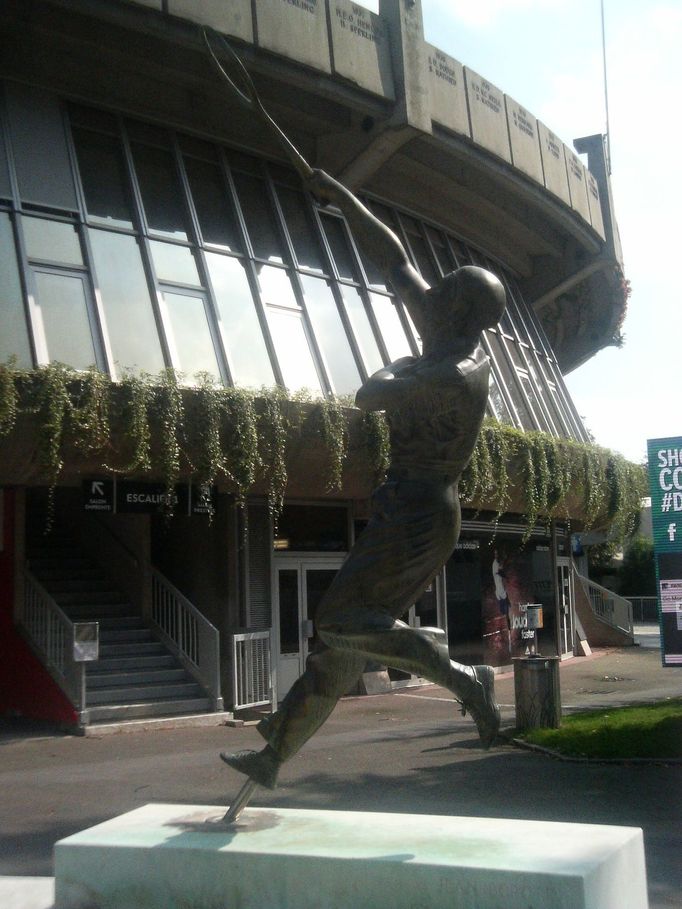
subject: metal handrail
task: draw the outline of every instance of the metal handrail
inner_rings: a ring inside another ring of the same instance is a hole
[[[583,589],[591,604],[594,615],[602,621],[632,636],[634,632],[632,603],[628,600],[576,572],[578,578],[582,584]]]
[[[625,598],[632,603],[634,620],[638,622],[649,622],[653,623],[658,622],[658,596],[637,596],[628,596]]]
[[[212,697],[214,710],[223,710],[220,676],[220,642],[218,629],[157,569],[149,565],[152,582],[152,607],[151,618],[166,643],[192,675],[196,677]]]
[[[232,645],[233,691],[233,708],[238,709],[273,704],[273,690],[271,670],[271,632],[267,630],[242,630],[231,633]]]
[[[86,686],[84,664],[76,662],[73,658],[74,625],[52,597],[29,570],[24,568],[24,608],[20,626],[54,678],[78,711],[81,724],[86,722]]]

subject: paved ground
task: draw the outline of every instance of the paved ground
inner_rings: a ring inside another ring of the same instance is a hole
[[[384,695],[343,700],[327,724],[282,772],[280,787],[273,793],[258,789],[253,805],[521,818],[641,826],[644,830],[652,909],[682,905],[682,836],[679,815],[682,804],[682,765],[627,764],[623,765],[563,762],[503,744],[481,753],[470,721],[459,716],[446,692],[432,686]],[[66,835],[148,802],[228,804],[241,781],[216,758],[219,750],[261,746],[254,727],[170,730],[87,738],[47,734],[45,728],[4,726],[0,732],[0,875],[50,875],[52,844]],[[596,652],[592,657],[565,662],[561,668],[562,701],[567,709],[659,699],[682,694],[682,675],[662,667],[656,647]],[[505,674],[497,680],[505,725],[513,726],[513,677]]]

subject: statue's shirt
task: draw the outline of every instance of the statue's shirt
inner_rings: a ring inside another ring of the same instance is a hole
[[[490,370],[489,360],[480,343],[470,355],[459,363],[452,379],[413,397],[407,406],[386,413],[389,426],[391,451],[391,472],[430,473],[446,477],[449,482],[456,481],[471,458],[484,416],[487,401]],[[419,368],[419,361],[415,361],[415,368]]]

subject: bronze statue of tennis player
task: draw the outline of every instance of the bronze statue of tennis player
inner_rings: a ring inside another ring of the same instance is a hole
[[[400,619],[425,590],[454,550],[460,531],[459,478],[472,455],[486,409],[490,364],[481,344],[481,331],[498,323],[505,308],[505,292],[498,278],[482,268],[466,265],[429,287],[412,265],[398,237],[341,184],[321,170],[312,170],[283,136],[283,144],[307,186],[320,202],[339,207],[359,245],[405,305],[423,342],[422,356],[402,357],[370,376],[356,393],[356,405],[363,410],[385,412],[390,430],[390,464],[386,479],[373,494],[371,517],[317,608],[316,625],[319,642],[307,660],[305,671],[293,686],[277,711],[256,727],[267,743],[263,750],[220,755],[226,763],[249,778],[224,820],[234,820],[257,784],[274,789],[281,764],[293,756],[328,717],[341,696],[352,688],[369,660],[423,677],[450,690],[475,721],[483,747],[489,748],[498,733],[500,717],[494,694],[494,674],[491,666],[467,666],[451,661],[442,629],[410,627]],[[252,104],[255,93],[248,77],[240,74],[240,88],[213,57],[232,86]]]

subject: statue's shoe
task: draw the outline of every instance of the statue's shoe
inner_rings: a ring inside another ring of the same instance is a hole
[[[224,762],[237,771],[246,775],[255,782],[269,789],[276,788],[278,774],[281,762],[277,760],[273,753],[269,753],[269,749],[265,748],[262,752],[244,750],[234,753],[220,753],[220,757]]]
[[[492,667],[485,665],[477,665],[472,667],[475,677],[473,690],[462,700],[463,713],[469,712],[477,727],[483,749],[489,749],[497,737],[501,721],[499,707],[496,702],[494,688],[494,672]]]

